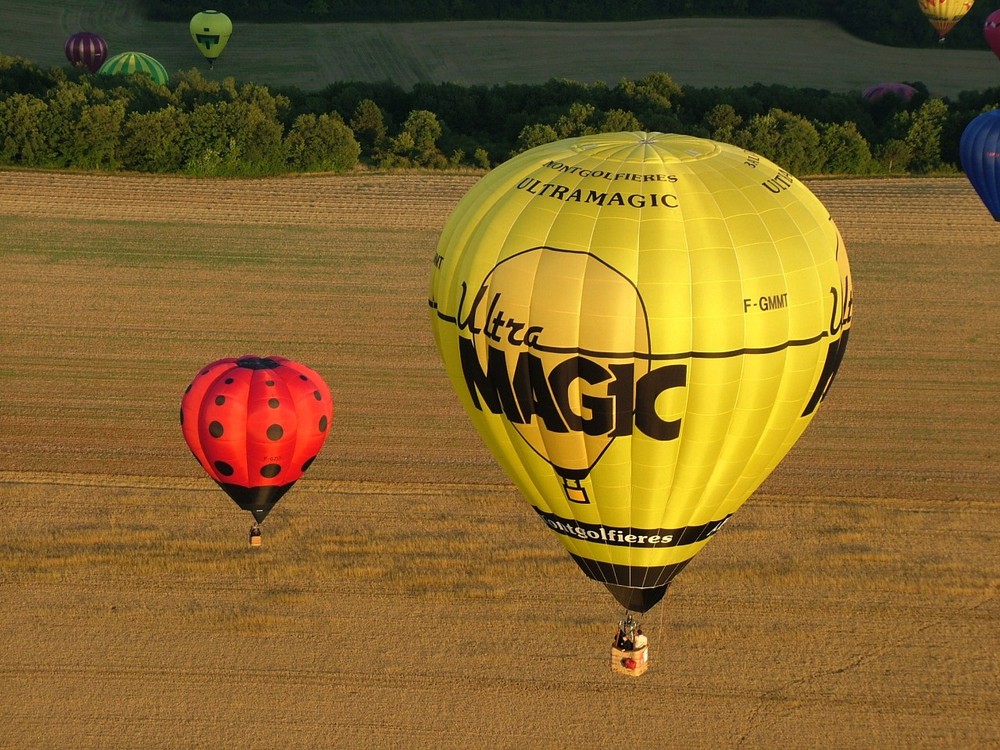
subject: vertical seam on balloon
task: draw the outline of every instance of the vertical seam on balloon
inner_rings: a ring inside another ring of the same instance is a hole
[[[707,479],[706,492],[711,487],[719,469],[720,459],[726,454],[731,430],[736,417],[737,409],[744,391],[744,377],[746,373],[746,357],[755,355],[744,354],[739,358],[740,364],[740,376],[730,412],[725,434],[716,454],[713,468]],[[733,257],[737,268],[742,299],[745,279],[740,261],[741,247],[737,247],[729,225],[729,216],[724,213],[715,192],[709,193],[723,216],[724,223],[733,253]],[[703,521],[706,523],[720,519],[720,509],[727,503],[732,487],[722,492],[711,512]],[[744,314],[742,330],[743,349],[747,348],[748,325]],[[737,185],[723,172],[716,170],[719,175],[727,180],[733,189],[742,194]],[[765,224],[764,226],[770,238],[770,232]],[[780,265],[780,255],[778,259]]]
[[[684,243],[683,248],[688,270],[688,282],[690,311],[688,316],[689,328],[690,351],[697,351],[696,340],[695,298],[694,290],[695,276],[687,224],[685,217],[684,201],[678,200],[676,209],[680,218],[681,236]],[[685,437],[688,421],[682,417],[677,439],[677,450],[666,498],[663,504],[660,526],[665,528],[668,524],[666,519],[674,510],[675,492],[674,492],[676,481],[683,471],[683,458],[687,444]],[[687,363],[687,383],[684,389],[682,415],[686,417],[691,399],[690,377],[693,359],[688,358]],[[685,168],[683,179],[695,179],[694,169]]]
[[[585,250],[593,255],[594,251],[594,238],[605,208],[602,203],[594,215],[591,224],[590,231],[590,235],[587,241]],[[606,525],[597,493],[596,492],[591,504],[594,506],[594,511],[600,524],[604,526]],[[613,550],[609,549],[607,557],[613,562],[607,567],[613,572],[615,580],[614,585],[622,585],[618,577],[619,568],[614,563],[614,559]],[[596,461],[591,461],[591,457],[587,451],[586,441],[584,438],[584,450],[587,456],[587,463],[588,467],[592,468],[596,465]],[[579,327],[583,322],[578,318],[578,331],[577,340],[578,344],[580,340],[580,331]],[[602,159],[601,164],[607,163],[608,157],[603,152],[601,156]],[[583,183],[584,178],[580,177],[577,182],[577,187]],[[604,262],[610,264],[609,259],[603,258]],[[589,156],[583,153],[582,158],[585,159]],[[629,556],[629,562],[631,562],[630,554]],[[588,479],[590,475],[588,471]]]
[[[635,519],[633,505],[636,499],[635,487],[636,481],[636,467],[633,455],[634,435],[628,442],[628,462],[629,472],[628,495],[628,514],[630,531],[634,525]],[[635,221],[634,257],[633,261],[632,276],[637,282],[641,275],[639,271],[642,253],[642,230],[645,205],[638,207],[638,217]],[[647,169],[646,153],[650,150],[645,142],[648,137],[644,133],[639,142],[632,147],[629,157],[638,152],[639,172],[644,178]],[[632,307],[631,326],[633,341],[633,352],[640,352],[636,338],[637,323],[634,303]],[[647,312],[644,324],[646,335],[645,347],[647,354],[652,354],[650,325]],[[634,565],[633,544],[629,542],[627,560],[630,583],[633,569],[642,566]],[[632,412],[630,419],[631,424],[635,425],[635,401],[633,393]],[[644,571],[639,584],[646,584],[646,572]],[[633,369],[633,390],[638,379]],[[660,165],[664,165],[662,156],[653,150],[654,155],[660,156]],[[642,292],[635,283],[641,300]],[[633,368],[635,368],[635,361],[633,357]],[[651,360],[649,366],[651,371],[652,367]]]
[[[499,425],[508,445],[507,455],[523,460],[522,456],[527,456],[527,460],[533,461],[539,458],[544,460],[510,420],[497,417],[488,417],[486,423],[493,421]],[[503,253],[504,246],[523,216],[527,207],[531,201],[527,201],[523,205],[515,220],[510,223],[502,239],[498,239],[491,255],[492,265],[486,279],[488,286],[487,298],[491,297],[493,272],[501,262],[501,255],[505,261],[510,255]],[[548,497],[542,485],[544,479],[532,472],[521,471],[519,472],[506,472],[512,476],[520,476],[534,491],[540,502],[548,505]],[[529,296],[528,305],[530,310],[533,293]],[[525,498],[532,504],[530,497]],[[537,263],[534,272],[537,274]]]

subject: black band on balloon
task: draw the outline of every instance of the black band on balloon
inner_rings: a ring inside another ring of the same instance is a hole
[[[664,566],[647,567],[623,565],[592,560],[570,553],[573,559],[588,577],[604,584],[617,601],[628,610],[644,613],[662,599],[671,581],[687,564],[691,559]]]
[[[732,515],[700,525],[668,529],[663,528],[649,529],[633,527],[621,527],[588,523],[566,518],[534,508],[551,530],[568,537],[598,544],[621,547],[646,548],[667,548],[699,543],[711,538],[728,520]]]
[[[237,504],[241,509],[251,512],[257,521],[261,522],[275,505],[292,486],[294,482],[283,485],[248,487],[233,484],[218,482],[220,486]]]

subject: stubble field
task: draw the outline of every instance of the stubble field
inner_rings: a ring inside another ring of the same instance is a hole
[[[432,345],[425,300],[437,236],[456,200],[477,180],[476,174],[351,175],[236,181],[28,172],[0,173],[0,727],[1,748],[205,747],[602,748],[626,743],[680,747],[996,747],[1000,721],[998,448],[1000,232],[963,178],[810,181],[845,235],[856,286],[854,327],[845,363],[814,424],[762,488],[678,578],[666,600],[647,616],[652,670],[635,681],[610,674],[607,649],[620,610],[603,588],[583,576],[497,468],[460,410]],[[308,363],[327,379],[338,407],[330,439],[314,465],[268,518],[261,550],[246,547],[248,519],[202,472],[183,443],[177,419],[181,392],[203,363],[243,353],[280,354]]]

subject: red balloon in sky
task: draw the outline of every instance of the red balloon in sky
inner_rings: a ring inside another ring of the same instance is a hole
[[[317,373],[304,365],[282,357],[247,355],[242,357],[221,359],[204,366],[187,389],[182,399],[180,416],[184,439],[204,469],[241,508],[251,512],[257,522],[262,521],[278,501],[302,475],[315,459],[328,435],[334,411],[333,401],[327,385]]]
[[[987,17],[984,24],[984,36],[991,49],[998,58],[1000,58],[1000,10],[996,10]]]
[[[108,46],[106,42],[100,35],[91,32],[83,31],[69,36],[65,43],[64,49],[67,59],[74,65],[85,65],[91,72],[96,73],[108,57]]]

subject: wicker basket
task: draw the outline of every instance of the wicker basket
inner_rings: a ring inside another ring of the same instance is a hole
[[[630,676],[639,676],[645,673],[649,666],[648,651],[648,644],[637,649],[629,650],[623,650],[613,646],[611,650],[611,667],[613,672]]]

